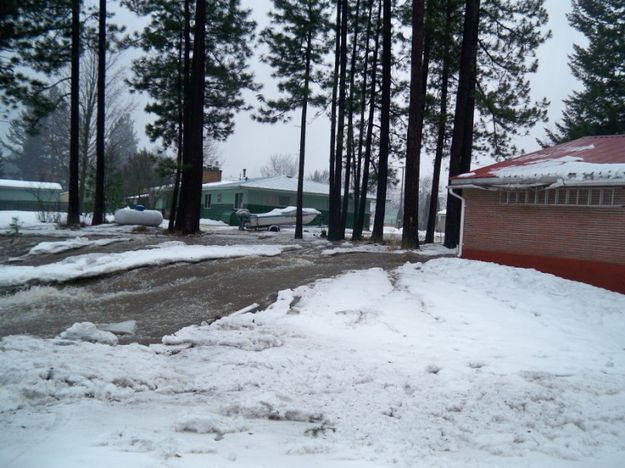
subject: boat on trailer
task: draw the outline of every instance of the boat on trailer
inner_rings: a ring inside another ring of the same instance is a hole
[[[271,231],[280,231],[280,226],[289,225],[296,225],[296,207],[290,206],[285,208],[277,208],[265,213],[252,213],[246,209],[240,209],[235,212],[240,221],[239,228],[242,230],[249,229],[259,230],[264,229]],[[302,208],[302,223],[305,225],[311,223],[317,216],[321,215],[321,212],[313,208]]]

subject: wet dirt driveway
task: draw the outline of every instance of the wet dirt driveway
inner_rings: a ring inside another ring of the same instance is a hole
[[[180,263],[164,266],[145,267],[112,275],[58,285],[52,284],[39,284],[17,289],[0,291],[0,337],[15,334],[29,334],[41,337],[53,337],[76,322],[108,323],[135,320],[137,324],[136,334],[127,338],[121,337],[120,342],[153,343],[185,326],[215,319],[256,303],[263,308],[274,300],[279,290],[300,286],[320,278],[331,277],[350,270],[377,267],[390,269],[408,262],[423,261],[433,257],[423,258],[414,253],[354,253],[335,255],[322,255],[321,250],[336,247],[325,241],[312,238],[297,242],[302,248],[286,251],[275,257],[250,257],[210,260],[192,264]],[[132,240],[97,248],[91,247],[55,255],[47,254],[29,258],[18,264],[33,265],[55,262],[70,255],[99,252],[117,252],[137,249],[160,242],[179,240],[189,243],[217,245],[252,244],[294,244],[289,233],[268,234],[228,232],[183,238],[173,238],[162,234],[133,236]],[[0,237],[0,262],[5,263],[10,256],[23,255],[30,247],[44,240],[60,240],[36,236],[21,236],[18,241]]]

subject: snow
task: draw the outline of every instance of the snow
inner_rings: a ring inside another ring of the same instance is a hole
[[[106,324],[96,325],[97,328],[104,331],[108,331],[116,334],[131,335],[135,334],[137,325],[135,320],[128,320],[126,321]]]
[[[77,279],[95,277],[141,267],[156,265],[164,265],[179,262],[196,262],[211,259],[251,256],[278,256],[285,250],[299,247],[293,246],[260,244],[254,245],[209,246],[199,245],[187,245],[181,241],[165,242],[142,249],[117,253],[103,253],[85,254],[66,258],[58,262],[36,266],[3,266],[0,270],[0,287],[15,286],[33,282],[55,282],[60,283]]]
[[[498,177],[530,178],[533,177],[557,177],[569,180],[621,179],[625,178],[625,164],[620,163],[604,164],[584,162],[581,157],[569,155],[565,155],[558,158],[552,159],[546,159],[535,161],[530,161],[523,165],[518,165],[491,170],[492,174]],[[574,152],[586,150],[588,147],[581,147],[570,150]]]
[[[31,256],[43,254],[54,254],[77,249],[89,246],[105,246],[113,243],[130,241],[130,238],[125,237],[121,238],[105,239],[91,240],[87,237],[76,236],[75,238],[63,241],[42,242],[31,248],[27,255]]]
[[[7,233],[14,218],[17,218],[20,226],[20,232],[31,234],[43,234],[48,236],[69,237],[73,235],[73,232],[58,227],[56,222],[63,224],[66,219],[66,213],[55,212],[47,213],[20,211],[0,211],[0,234]],[[103,224],[98,226],[88,226],[82,229],[82,233],[92,233],[101,236],[117,236],[127,233],[132,232],[137,226],[127,225],[121,226],[113,224]],[[200,219],[200,225],[203,230],[224,229],[238,229],[238,227],[232,227],[221,221],[208,219]],[[88,225],[91,223],[91,215],[81,216],[81,220]],[[168,220],[163,220],[159,228],[167,229]],[[110,223],[114,220],[114,215],[107,215],[107,221]]]
[[[297,207],[293,206],[289,206],[284,208],[275,208],[268,212],[264,213],[256,213],[255,215],[260,217],[265,216],[278,216],[282,215],[287,216],[295,216]],[[322,213],[314,208],[302,208],[303,215],[319,215]]]
[[[579,146],[575,146],[567,147],[567,151],[574,152],[578,152],[587,151],[595,149],[595,145],[593,144],[588,144],[590,145]]]
[[[203,189],[220,188],[231,188],[240,187],[261,189],[288,192],[297,192],[297,185],[298,181],[297,177],[293,177],[284,175],[255,178],[233,181],[226,181],[214,182],[203,184]],[[329,193],[329,185],[309,180],[304,180],[303,190],[307,193],[321,194],[326,195]]]
[[[16,217],[21,228],[47,228],[52,230],[56,229],[55,223],[48,223],[40,220],[41,214],[37,212],[17,211],[8,210],[6,211],[0,211],[0,230],[4,231],[8,230]],[[66,215],[59,213],[57,214],[65,219]]]
[[[95,343],[100,343],[112,345],[116,345],[118,342],[116,335],[111,332],[98,329],[93,323],[87,322],[83,322],[79,323],[76,323],[59,335],[59,338],[69,340],[85,341]]]
[[[337,247],[330,249],[325,249],[321,251],[321,255],[331,255],[357,253],[373,253],[396,254],[405,254],[411,252],[419,255],[426,256],[455,255],[458,251],[455,249],[449,249],[440,244],[424,244],[420,245],[419,249],[413,251],[394,248],[392,246],[375,244],[354,244],[347,242],[341,247]]]
[[[203,226],[213,226],[230,227],[232,227],[222,221],[205,218],[201,218],[203,219],[200,219],[200,225]]]
[[[625,466],[625,296],[538,272],[452,258],[405,265],[389,273],[377,268],[350,273],[279,293],[277,300],[263,312],[248,313],[244,310],[213,323],[188,327],[163,338],[162,345],[110,345],[83,340],[96,332],[87,324],[77,324],[77,340],[11,336],[0,342],[0,466],[97,467],[120,466],[155,467],[487,467],[610,467]]]
[[[4,179],[0,179],[0,187],[13,188],[23,188],[37,190],[54,190],[61,191],[62,187],[59,183],[49,182],[26,181],[18,180]]]

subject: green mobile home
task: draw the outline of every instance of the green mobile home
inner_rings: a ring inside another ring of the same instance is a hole
[[[222,221],[231,225],[238,225],[239,221],[234,212],[243,207],[254,213],[263,213],[273,209],[296,205],[297,178],[286,176],[275,176],[266,178],[245,179],[237,181],[225,181],[203,184],[202,197],[201,217]],[[310,224],[315,225],[327,225],[328,217],[329,185],[307,180],[304,183],[303,208],[314,208],[320,211],[321,215]],[[352,227],[354,218],[353,207],[353,201],[350,202],[348,211],[347,220],[347,226]],[[369,227],[369,209],[370,200],[367,199],[364,225]]]
[[[0,210],[42,211],[58,211],[62,209],[61,202],[61,197],[62,187],[59,183],[0,179]]]

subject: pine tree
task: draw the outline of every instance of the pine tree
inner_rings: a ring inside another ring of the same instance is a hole
[[[448,97],[450,89],[450,77],[452,73],[452,65],[451,48],[453,44],[453,14],[457,10],[458,0],[446,0],[440,9],[429,8],[429,13],[433,16],[437,14],[438,18],[432,20],[431,24],[435,25],[433,33],[439,40],[435,43],[434,54],[440,65],[440,80],[436,84],[438,91],[438,112],[431,112],[432,116],[433,133],[436,135],[435,150],[430,194],[425,242],[431,244],[434,240],[434,234],[438,207],[440,176],[443,156],[446,146],[448,122]]]
[[[184,127],[183,144],[183,160],[180,214],[179,218],[180,223],[175,227],[184,234],[194,234],[200,231],[200,211],[202,184],[204,122],[204,103],[206,72],[206,40],[206,0],[197,0],[196,4],[192,63],[188,88],[185,93],[189,103],[188,119]]]
[[[362,240],[362,228],[363,220],[359,209],[361,195],[366,198],[367,194],[362,192],[361,187],[363,172],[363,156],[365,136],[365,114],[367,103],[367,92],[368,76],[370,73],[370,65],[369,61],[370,51],[370,41],[373,30],[373,12],[374,0],[368,0],[367,13],[367,20],[365,28],[364,57],[360,89],[360,110],[357,149],[357,159],[355,163],[354,186],[354,220],[352,232],[352,240]]]
[[[96,171],[95,192],[94,207],[92,221],[92,225],[100,225],[104,220],[105,198],[105,156],[104,152],[105,144],[105,99],[106,79],[105,75],[106,63],[106,0],[100,0],[99,5],[98,57],[97,110],[96,160]]]
[[[556,124],[556,131],[547,131],[551,143],[559,143],[590,135],[625,134],[625,3],[621,0],[573,0],[573,12],[568,15],[569,23],[587,38],[588,42],[586,46],[574,44],[574,52],[570,58],[570,66],[574,76],[583,84],[583,89],[574,93],[564,101],[566,106],[561,122]]]
[[[346,100],[347,82],[346,84],[347,72],[347,57],[348,15],[349,11],[348,4],[348,0],[340,0],[340,27],[337,28],[337,35],[340,31],[339,65],[338,82],[338,95],[337,108],[338,112],[336,128],[336,147],[334,161],[332,188],[330,192],[329,211],[328,239],[332,241],[342,240],[345,232],[341,230],[341,198],[343,155],[345,139],[345,122]]]
[[[353,240],[361,240],[364,223],[367,195],[369,191],[369,178],[372,155],[374,123],[374,118],[377,99],[378,65],[378,61],[381,26],[382,10],[382,0],[378,0],[378,10],[375,23],[376,25],[374,35],[374,46],[372,55],[371,76],[371,84],[369,88],[369,93],[363,92],[363,100],[369,99],[369,109],[367,121],[366,137],[364,143],[364,154],[362,166],[362,175],[360,183],[360,193],[359,204],[355,214],[355,222],[353,230]],[[363,132],[361,129],[361,136]]]
[[[339,235],[341,239],[345,239],[345,233],[347,218],[351,177],[351,170],[354,163],[354,115],[356,94],[355,83],[357,60],[359,50],[358,45],[360,21],[360,10],[361,0],[356,0],[356,6],[352,21],[353,25],[352,43],[349,74],[349,95],[346,103],[347,119],[347,139],[345,165],[344,190],[341,212],[341,217]]]
[[[477,55],[477,68],[475,98],[476,117],[473,146],[475,151],[498,159],[514,156],[518,151],[512,142],[516,135],[526,135],[531,127],[537,123],[546,120],[546,113],[549,102],[545,99],[533,101],[530,95],[531,90],[528,75],[537,71],[538,63],[536,55],[538,47],[551,36],[551,32],[545,28],[548,20],[547,12],[544,6],[545,0],[482,0],[479,11],[480,21]]]
[[[329,171],[329,239],[332,240],[335,233],[338,241],[338,225],[340,214],[340,188],[336,184],[337,182],[335,174],[336,168],[336,147],[337,125],[338,96],[339,78],[341,58],[341,24],[342,0],[336,0],[336,17],[334,27],[334,69],[332,75],[332,91],[330,120],[331,124],[330,133]]]
[[[272,76],[278,79],[278,89],[284,97],[276,99],[261,99],[262,105],[257,116],[259,120],[271,123],[290,119],[290,114],[297,109],[301,109],[298,182],[295,238],[303,238],[302,219],[303,187],[305,165],[306,119],[308,105],[319,106],[325,104],[325,97],[314,91],[313,86],[322,81],[322,69],[324,56],[328,51],[327,34],[330,26],[327,16],[328,3],[317,0],[274,0],[274,7],[270,15],[274,27],[265,29],[261,34],[261,39],[269,48],[269,53],[261,58],[273,68]]]
[[[79,80],[80,34],[80,0],[72,0],[72,37],[71,60],[71,90],[70,113],[70,136],[69,191],[69,197],[67,219],[67,225],[71,227],[76,227],[80,225],[79,184]]]
[[[383,0],[382,49],[382,75],[380,125],[380,145],[377,176],[378,174],[377,182],[376,205],[373,230],[371,238],[375,241],[381,241],[383,238],[383,231],[387,188],[388,162],[390,143],[390,118],[391,96],[391,73],[392,51],[391,0]]]
[[[138,14],[151,16],[151,23],[136,39],[145,54],[133,62],[134,75],[132,85],[134,89],[147,92],[151,99],[145,110],[156,116],[155,122],[146,127],[146,132],[153,141],[160,140],[165,148],[176,146],[182,159],[178,167],[189,175],[189,166],[186,162],[185,138],[180,137],[181,127],[191,124],[187,122],[188,106],[192,105],[186,98],[190,72],[187,63],[188,51],[193,47],[194,37],[189,38],[187,16],[194,17],[194,9],[191,4],[188,16],[179,3],[166,0],[128,0],[127,4]],[[254,82],[252,73],[248,71],[248,63],[252,53],[251,47],[255,23],[249,19],[250,11],[242,8],[239,0],[215,0],[206,3],[205,60],[203,111],[203,127],[206,138],[217,141],[226,139],[234,131],[234,117],[237,111],[250,109],[241,95],[244,89],[255,91],[260,88]],[[192,206],[187,209],[188,196],[181,196],[176,219],[176,229],[185,224],[181,213],[199,217],[200,197],[198,193],[192,197]],[[181,191],[186,191],[184,174],[182,174]],[[201,189],[194,187],[194,193]]]
[[[449,177],[462,173],[467,160],[470,162],[473,137],[473,129],[474,99],[477,68],[476,61],[477,57],[478,35],[480,16],[480,0],[466,0],[463,36],[461,52],[459,81],[458,86],[452,143],[451,148]],[[460,208],[459,201],[454,197],[448,197],[445,236],[445,246],[449,248],[455,248],[459,243],[460,219]]]
[[[412,0],[412,32],[410,101],[405,174],[404,211],[402,242],[402,248],[417,248],[419,244],[418,235],[419,171],[420,167],[420,156],[422,141],[423,117],[425,101],[426,74],[424,60],[424,0]]]
[[[31,116],[36,120],[54,108],[54,103],[46,98],[45,90],[51,86],[47,79],[70,62],[71,36],[71,4],[65,0],[3,0],[0,9],[0,81],[0,104],[4,111],[17,108],[22,102],[32,108]],[[38,75],[21,71],[27,68],[36,71]]]

